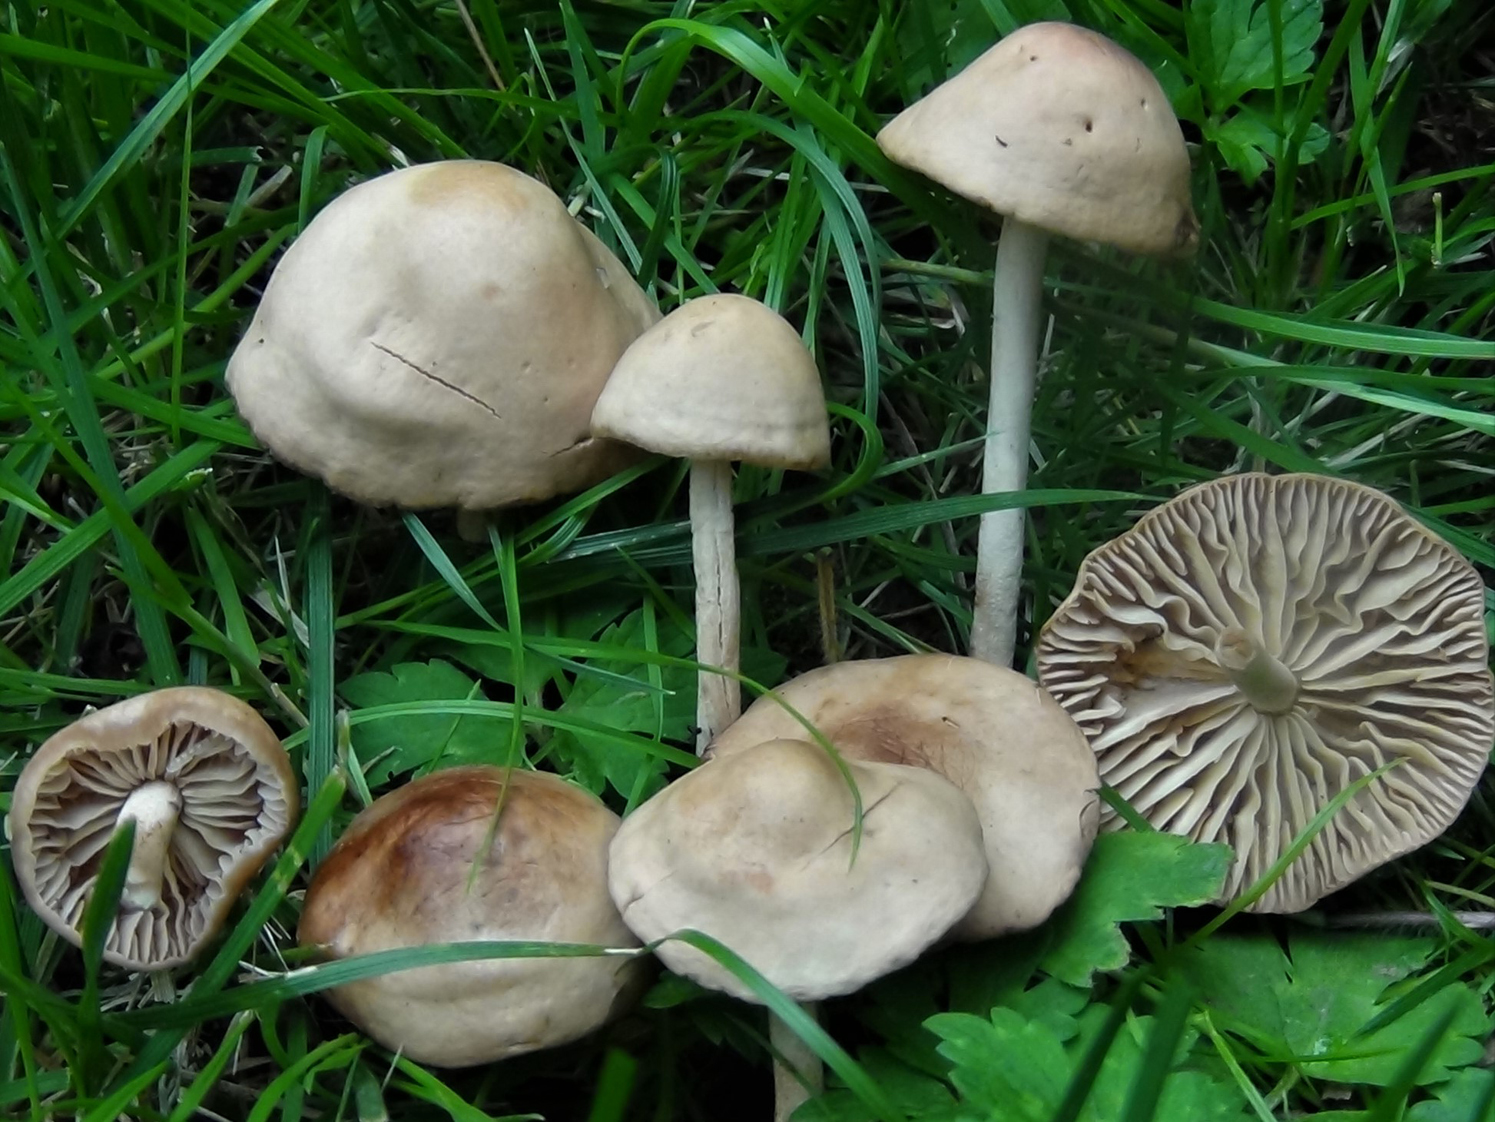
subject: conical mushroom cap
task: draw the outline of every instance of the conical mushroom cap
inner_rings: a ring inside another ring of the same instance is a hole
[[[1138,59],[1106,37],[1072,24],[1048,22],[1024,26],[997,43],[960,73],[897,116],[878,135],[877,141],[888,157],[997,212],[1071,238],[1097,241],[1151,255],[1188,254],[1197,246],[1198,227],[1190,202],[1188,156],[1177,120],[1154,76]]]
[[[812,356],[789,323],[758,300],[734,294],[716,294],[688,301],[640,336],[621,357],[597,403],[592,420],[594,434],[626,441],[654,452],[695,459],[748,462],[762,466],[809,470],[829,463],[829,428],[819,373]]]
[[[276,456],[356,499],[411,508],[450,506],[482,510],[583,489],[627,462],[628,448],[590,437],[591,408],[620,354],[659,314],[613,254],[571,216],[553,191],[504,164],[450,160],[408,168],[364,182],[340,196],[317,216],[277,265],[254,318],[228,365],[227,381],[241,415]]]
[[[773,740],[703,765],[670,785],[626,818],[610,850],[609,890],[630,928],[648,942],[689,927],[719,939],[790,996],[807,1001],[851,992],[914,960],[969,910],[986,878],[986,864],[974,809],[955,787],[931,772],[887,763],[849,763],[864,806],[861,841],[853,862],[854,803],[847,782],[824,749],[802,740]],[[736,977],[700,950],[670,939],[655,952],[673,971],[748,1001],[757,999]]]
[[[179,687],[144,693],[86,715],[46,740],[23,769],[12,796],[8,825],[18,880],[29,904],[55,930],[74,945],[81,945],[80,927],[102,853],[131,794],[151,784],[170,789],[179,809],[167,843],[159,904],[146,908],[122,907],[107,938],[103,956],[112,963],[136,970],[162,969],[186,963],[220,928],[238,895],[293,826],[299,811],[299,792],[291,763],[274,732],[250,706],[226,693],[206,687]]]
[[[1159,830],[1232,845],[1237,858],[1221,900],[1234,899],[1268,870],[1321,809],[1351,784],[1390,762],[1396,766],[1353,796],[1251,910],[1293,913],[1440,834],[1462,809],[1487,762],[1495,727],[1483,584],[1470,563],[1377,490],[1323,476],[1237,474],[1188,489],[1083,561],[1073,590],[1044,627],[1036,650],[1040,680],[1081,726],[1098,758],[1101,777]]]
[[[785,704],[811,722],[848,759],[925,767],[955,784],[974,805],[980,819],[990,873],[979,900],[953,931],[958,938],[977,940],[1036,926],[1069,896],[1077,882],[1099,825],[1095,758],[1078,727],[1051,697],[1024,675],[976,659],[943,655],[917,655],[849,661],[813,670],[777,688],[777,697],[761,697],[710,745],[707,757],[727,759],[765,739],[805,734]]]

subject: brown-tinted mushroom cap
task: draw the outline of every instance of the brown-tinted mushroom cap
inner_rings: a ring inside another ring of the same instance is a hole
[[[970,909],[987,875],[974,808],[955,787],[930,772],[886,763],[850,763],[863,805],[861,845],[852,861],[854,806],[851,790],[828,754],[809,742],[776,739],[700,766],[642,805],[625,821],[612,846],[609,879],[612,894],[630,928],[649,942],[688,927],[713,936],[735,951],[791,997],[808,1001],[851,992],[914,959]],[[735,976],[701,951],[673,939],[658,946],[656,954],[675,972],[745,1000],[757,999]]]
[[[781,700],[814,724],[847,759],[896,763],[931,769],[955,784],[973,802],[981,822],[990,875],[979,901],[955,929],[956,936],[973,940],[1037,926],[1070,894],[1078,879],[1098,827],[1098,781],[1094,757],[1078,727],[1044,691],[1023,675],[976,659],[941,654],[843,662],[808,672],[775,690]],[[709,758],[728,758],[765,739],[803,734],[801,724],[772,697],[762,697],[708,749]]]
[[[272,730],[250,706],[213,688],[180,687],[143,694],[89,714],[47,739],[23,769],[13,794],[8,824],[18,878],[28,902],[55,931],[79,946],[82,916],[104,852],[122,815],[138,819],[133,854],[154,850],[154,873],[139,884],[128,882],[119,914],[104,947],[107,961],[133,969],[158,969],[184,964],[220,928],[235,898],[291,828],[299,811],[299,793],[289,760]],[[151,823],[131,811],[143,801],[157,803],[162,813]]]
[[[478,510],[544,498],[589,486],[610,473],[632,453],[622,445],[590,438],[590,411],[618,356],[659,314],[613,254],[573,218],[550,189],[504,164],[451,160],[404,169],[355,186],[323,210],[279,262],[226,375],[240,413],[275,455],[355,498],[413,508],[449,505]]]
[[[809,470],[829,463],[829,428],[819,373],[812,356],[787,321],[759,301],[739,295],[717,294],[688,301],[640,336],[622,356],[597,402],[592,421],[594,434],[631,442],[648,450],[687,458],[747,462],[764,466]]]
[[[1451,824],[1485,766],[1495,729],[1482,583],[1470,564],[1379,491],[1315,475],[1240,474],[1191,488],[1085,559],[1073,590],[1043,630],[1037,653],[1041,681],[1084,729],[1098,757],[1101,775],[1158,829],[1233,846],[1237,858],[1222,899],[1234,898],[1270,868],[1319,810],[1352,783],[1391,761],[1397,765],[1352,798],[1252,910],[1297,912],[1377,866],[1426,843]]]
[[[355,819],[323,862],[307,891],[297,939],[335,958],[438,943],[483,940],[528,940],[630,947],[638,945],[615,911],[606,888],[606,855],[619,819],[592,795],[552,775],[512,770],[505,795],[505,769],[470,765],[429,774],[381,797]],[[637,977],[636,959],[601,957],[478,960],[403,970],[337,987],[326,993],[331,1004],[380,1043],[422,1062],[451,1067],[483,1063],[571,1041],[601,1026]]]
[[[1199,235],[1189,196],[1189,161],[1181,132],[1167,98],[1150,71],[1130,53],[1102,35],[1074,25],[1049,22],[1020,27],[934,91],[896,117],[878,135],[879,146],[892,159],[997,212],[1075,239],[1100,241],[1137,252],[1158,255],[1193,252]]]

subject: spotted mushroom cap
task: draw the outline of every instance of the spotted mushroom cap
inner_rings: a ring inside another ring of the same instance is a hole
[[[888,157],[999,213],[1072,238],[1099,241],[1136,252],[1157,255],[1189,254],[1197,247],[1198,227],[1190,202],[1188,153],[1166,94],[1143,62],[1103,35],[1068,23],[1044,22],[1022,26],[885,126],[876,139]]]
[[[890,658],[846,661],[810,671],[756,701],[708,747],[707,758],[727,758],[766,739],[805,734],[790,709],[811,722],[847,759],[901,764],[931,769],[957,786],[974,805],[980,820],[990,873],[979,900],[953,931],[957,939],[978,940],[1038,926],[1073,892],[1093,842],[1099,822],[1096,762],[1079,728],[1057,703],[1025,675],[977,659],[946,655],[909,655]]]
[[[1221,900],[1234,898],[1260,878],[1322,807],[1355,781],[1391,762],[1397,765],[1354,796],[1251,910],[1293,913],[1441,833],[1465,805],[1495,739],[1495,706],[1483,619],[1485,590],[1472,565],[1383,494],[1365,486],[1313,475],[1239,474],[1196,486],[1143,517],[1133,529],[1093,552],[1082,565],[1074,589],[1043,629],[1037,652],[1040,680],[1082,727],[1098,758],[1101,777],[1156,827],[1201,841],[1229,842],[1237,856]]]
[[[17,782],[7,823],[18,879],[29,904],[47,924],[74,945],[81,945],[80,923],[99,865],[127,799],[137,790],[156,781],[173,787],[181,808],[170,838],[159,905],[137,910],[123,904],[105,944],[104,957],[114,964],[139,970],[168,968],[186,963],[220,928],[237,896],[293,826],[299,812],[299,793],[291,764],[273,731],[251,707],[226,693],[206,687],[178,687],[146,693],[90,713],[47,739],[26,765]]]
[[[637,942],[619,917],[605,885],[607,852],[620,820],[599,799],[554,775],[481,765],[447,769],[421,777],[379,798],[355,819],[317,870],[307,891],[297,939],[332,959],[438,943],[480,940],[533,940],[630,948]],[[484,1063],[569,1042],[599,1027],[637,991],[641,965],[635,956],[484,959],[401,970],[335,987],[325,995],[336,1008],[380,1043],[417,1061],[449,1067]]]

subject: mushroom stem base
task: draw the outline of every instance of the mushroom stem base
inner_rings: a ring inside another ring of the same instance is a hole
[[[1005,219],[997,254],[993,294],[992,353],[982,491],[986,494],[1022,491],[1026,486],[1030,439],[1030,417],[1037,376],[1037,358],[1041,322],[1041,296],[1047,232],[1010,216]],[[1025,509],[1017,508],[984,513],[979,529],[970,655],[1009,668],[1013,660],[1024,541]]]
[[[736,565],[732,496],[733,474],[729,461],[695,460],[691,463],[689,501],[696,593],[697,662],[736,673],[739,665],[740,589]],[[740,685],[735,677],[703,669],[698,675],[697,750],[701,755],[715,737],[741,714]]]
[[[787,1122],[797,1108],[823,1089],[823,1068],[819,1057],[775,1014],[769,1012],[770,1042],[777,1055],[774,1065],[775,1105],[774,1122]],[[816,1006],[810,1002],[801,1006],[812,1018],[817,1016]]]
[[[135,834],[120,905],[125,911],[144,911],[159,905],[171,840],[182,806],[182,796],[174,784],[164,781],[153,781],[138,788],[127,797],[116,818],[116,829],[131,820],[135,826]]]

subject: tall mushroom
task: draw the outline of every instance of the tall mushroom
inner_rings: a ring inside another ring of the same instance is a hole
[[[619,819],[596,798],[554,775],[480,765],[454,768],[426,775],[378,799],[355,819],[317,870],[308,889],[297,938],[332,959],[436,943],[477,940],[532,940],[631,948],[638,944],[619,917],[606,890],[606,859]],[[603,1025],[637,988],[638,962],[634,956],[486,959],[415,968],[337,986],[326,993],[332,1005],[380,1043],[418,1061],[449,1067],[480,1064],[570,1042]]]
[[[1073,891],[1100,821],[1095,758],[1078,726],[1050,696],[1024,675],[974,659],[943,655],[914,655],[882,659],[848,661],[810,671],[757,700],[709,749],[710,760],[727,760],[769,738],[792,736],[803,727],[790,710],[814,724],[847,760],[884,762],[926,768],[954,783],[972,801],[981,823],[989,875],[979,900],[952,930],[957,939],[978,940],[1038,926]]]
[[[1237,857],[1221,899],[1233,899],[1261,878],[1321,809],[1353,783],[1389,763],[1396,765],[1354,795],[1251,909],[1264,912],[1297,912],[1377,866],[1424,844],[1447,827],[1465,804],[1488,759],[1495,720],[1482,580],[1466,560],[1377,490],[1321,476],[1241,474],[1193,487],[1144,516],[1135,527],[1086,557],[1073,590],[1043,629],[1037,652],[1040,680],[1082,727],[1098,759],[1100,775],[1155,827],[1202,841],[1228,841]]]
[[[1048,233],[1103,242],[1142,254],[1190,254],[1197,244],[1197,225],[1189,199],[1189,162],[1179,125],[1159,84],[1140,61],[1103,35],[1065,23],[1037,23],[1016,30],[950,80],[893,119],[877,136],[886,156],[1005,216],[995,272],[989,409],[984,460],[983,493],[1020,492],[1026,484],[1031,408],[1036,381],[1041,289]],[[1013,658],[1023,547],[1024,512],[1016,509],[985,513],[980,525],[971,655],[1008,666]]]
[[[625,446],[590,437],[590,410],[619,355],[659,314],[620,263],[543,184],[504,164],[449,160],[407,168],[359,184],[322,210],[278,263],[249,328],[230,361],[226,378],[243,418],[275,455],[357,500],[413,508],[448,506],[479,511],[578,490],[610,475],[630,455]]]
[[[738,295],[717,294],[688,301],[639,337],[624,353],[599,397],[591,420],[594,434],[630,442],[647,450],[690,459],[690,515],[696,584],[697,661],[735,672],[739,667],[740,595],[735,556],[731,461],[742,461],[766,467],[811,470],[829,463],[829,429],[818,369],[797,333],[783,318],[758,301]],[[707,672],[698,676],[698,753],[741,712],[740,689],[736,678]]]
[[[272,730],[251,707],[227,694],[204,687],[179,687],[142,694],[86,715],[48,739],[27,762],[13,791],[8,826],[18,879],[28,902],[47,924],[74,945],[81,945],[80,926],[101,854],[122,822],[134,821],[135,833],[120,910],[104,944],[105,959],[134,970],[162,969],[186,963],[218,931],[236,897],[294,825],[299,808],[299,792],[289,760]]]

